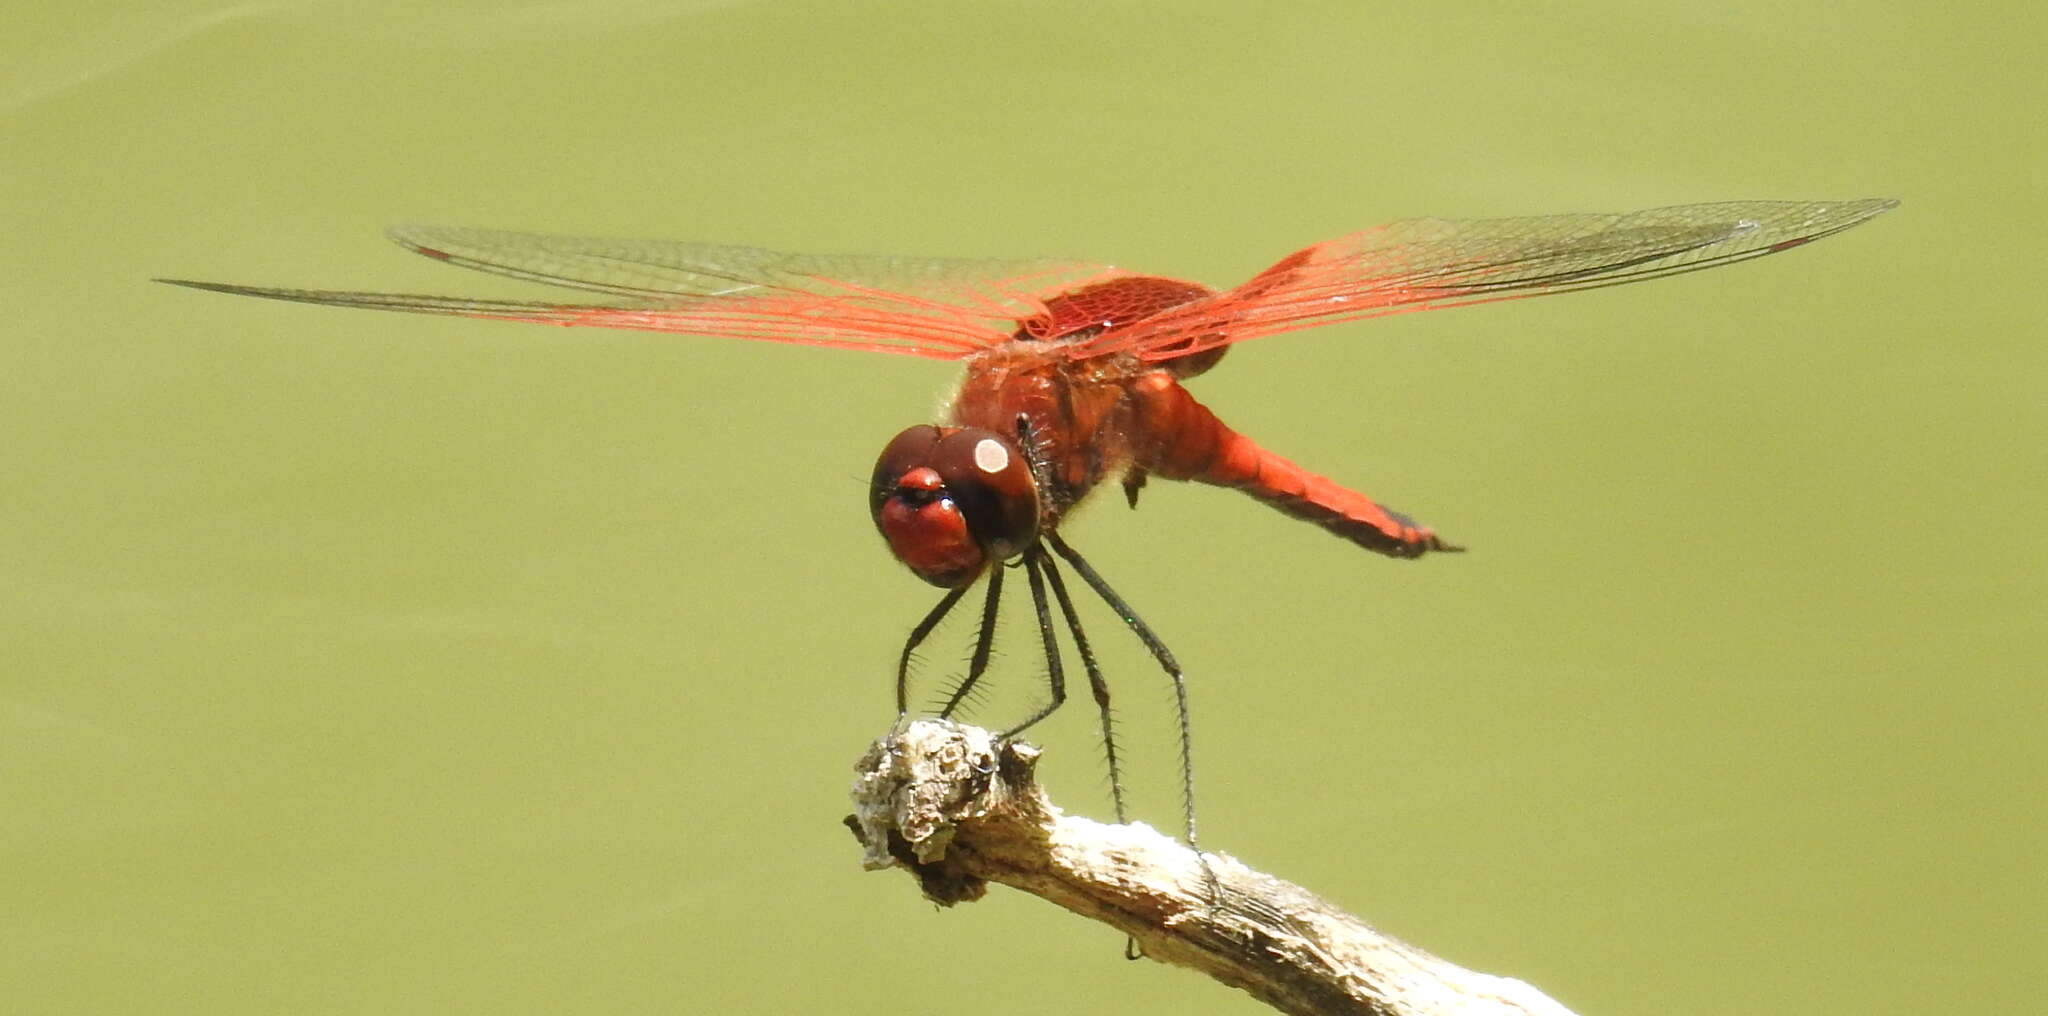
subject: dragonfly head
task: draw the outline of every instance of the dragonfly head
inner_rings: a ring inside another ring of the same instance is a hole
[[[890,441],[878,459],[872,476],[869,501],[875,524],[895,556],[921,578],[940,587],[955,588],[976,580],[986,567],[1025,550],[1039,534],[1039,497],[1029,464],[1013,442],[988,429],[919,425],[906,429]]]

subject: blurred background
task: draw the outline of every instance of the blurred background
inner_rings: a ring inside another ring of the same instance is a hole
[[[1243,346],[1193,387],[1224,419],[1295,460],[1411,512],[1472,552],[1408,563],[1377,558],[1224,490],[1154,483],[1135,513],[1110,495],[1065,529],[1180,654],[1192,677],[1205,845],[1289,878],[1451,961],[1528,980],[1582,1013],[2031,1011],[2043,945],[2044,404],[2040,289],[2042,16],[2031,4],[1591,3],[1454,10],[1362,4],[948,3],[116,3],[12,4],[0,50],[7,326],[0,427],[0,988],[14,1012],[1094,1012],[1257,1013],[1261,1006],[1188,972],[1120,959],[1120,936],[1012,892],[939,913],[899,873],[864,874],[841,818],[853,760],[890,722],[893,654],[934,593],[890,561],[865,516],[863,478],[888,435],[931,417],[954,372],[926,361],[714,340],[377,315],[180,292],[149,277],[488,295],[544,293],[405,255],[378,234],[403,221],[743,243],[802,250],[1081,257],[1228,286],[1297,247],[1391,218],[1608,211],[1718,199],[1900,197],[1901,210],[1787,256],[1634,288],[1333,327]],[[1141,650],[1098,604],[1087,615],[1120,694],[1141,818],[1177,826],[1170,694]],[[1086,697],[1035,732],[1062,805],[1110,813]],[[1021,702],[1044,671],[1015,601],[996,678]],[[962,623],[934,639],[921,697],[960,670],[972,633]]]

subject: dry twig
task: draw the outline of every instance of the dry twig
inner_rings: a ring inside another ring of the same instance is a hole
[[[1213,887],[1194,851],[1142,824],[1108,825],[1063,814],[1048,801],[1032,776],[1039,749],[1020,743],[1002,744],[988,731],[937,720],[921,720],[874,745],[859,764],[854,791],[856,814],[846,820],[865,846],[869,869],[902,866],[919,878],[925,896],[944,905],[976,900],[991,880],[1034,894],[1126,933],[1152,958],[1200,970],[1287,1013],[1387,1016],[1571,1016],[1569,1011],[1522,981],[1469,971],[1381,934],[1298,886],[1250,869],[1227,855],[1207,854]]]

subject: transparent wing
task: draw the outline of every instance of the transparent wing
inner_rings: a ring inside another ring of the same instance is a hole
[[[1245,340],[1309,327],[1412,311],[1573,291],[1647,280],[1776,253],[1857,225],[1897,205],[1890,198],[1831,202],[1753,201],[1677,206],[1623,214],[1581,214],[1484,220],[1415,219],[1391,223],[1298,250],[1242,285],[1075,343],[1069,352],[1077,358],[1127,351],[1147,360],[1170,359]]]
[[[450,227],[408,226],[391,230],[391,238],[412,251],[462,267],[599,294],[604,300],[590,303],[490,300],[424,295],[263,287],[169,279],[161,281],[205,290],[309,303],[551,324],[698,334],[956,359],[1011,338],[1018,320],[1046,312],[1041,295],[1124,274],[1109,266],[1051,259],[1008,261],[787,253],[758,248],[652,240],[575,237]]]

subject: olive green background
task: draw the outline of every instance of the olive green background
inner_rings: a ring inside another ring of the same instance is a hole
[[[1107,497],[1066,530],[1171,642],[1193,676],[1205,839],[1461,964],[1528,979],[1583,1014],[2008,1012],[2038,1010],[2044,888],[2044,587],[2043,100],[2037,6],[1727,2],[1647,5],[580,3],[39,4],[10,0],[0,47],[6,324],[0,420],[0,1008],[22,1013],[1262,1012],[1249,998],[1182,971],[1119,959],[1119,936],[1016,893],[937,913],[899,873],[864,874],[840,819],[852,760],[889,723],[892,654],[934,593],[890,562],[863,513],[864,473],[890,433],[930,417],[953,373],[926,361],[669,336],[571,331],[306,308],[153,287],[149,276],[498,295],[539,292],[404,255],[377,235],[397,220],[683,238],[811,250],[1082,257],[1230,285],[1295,247],[1390,218],[1604,211],[1718,199],[1900,196],[1901,210],[1787,256],[1641,287],[1337,327],[1242,346],[1194,388],[1224,418],[1285,454],[1415,514],[1473,552],[1410,563],[1381,560],[1226,491],[1155,483],[1135,514]],[[1177,822],[1165,682],[1099,605],[1088,614],[1122,697],[1143,818]],[[1086,699],[1038,730],[1062,804],[1108,814]],[[992,723],[1039,679],[1021,603],[1013,602]],[[960,626],[934,643],[925,694],[966,656]]]

